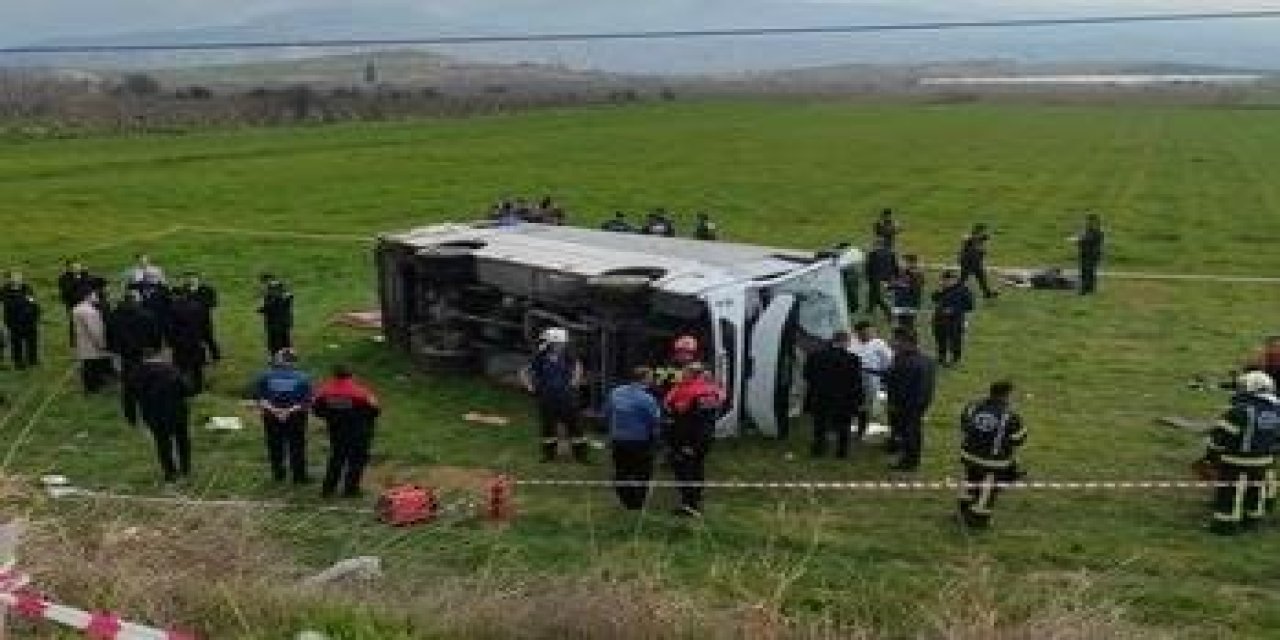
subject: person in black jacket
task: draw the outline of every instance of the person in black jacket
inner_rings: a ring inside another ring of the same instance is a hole
[[[7,283],[0,289],[0,303],[2,307],[4,323],[9,335],[12,359],[16,369],[21,370],[38,365],[38,331],[41,309],[32,287],[23,281],[23,274],[16,270],[10,272]]]
[[[171,483],[191,474],[191,451],[189,435],[189,399],[193,394],[193,390],[176,367],[162,359],[157,351],[152,350],[140,365],[134,368],[125,380],[125,384],[140,404],[142,418],[153,435],[158,459],[165,481]]]
[[[128,291],[121,302],[111,310],[106,319],[108,349],[119,357],[122,378],[129,379],[134,369],[140,366],[148,353],[158,352],[164,343],[162,329],[152,313],[141,304],[141,295],[136,291]],[[135,426],[138,421],[138,399],[134,396],[132,387],[127,384],[121,386],[121,409],[126,421]]]
[[[989,299],[995,298],[998,294],[990,288],[986,270],[985,262],[987,254],[987,244],[991,238],[986,225],[980,223],[974,225],[973,229],[964,239],[959,253],[960,277],[960,282],[965,285],[971,276],[976,278],[984,298]]]
[[[106,280],[90,273],[87,267],[82,263],[75,261],[67,261],[63,272],[59,277],[57,282],[59,293],[59,298],[66,310],[68,321],[68,336],[70,346],[75,347],[74,322],[72,318],[72,310],[91,292],[96,292],[100,301],[106,301],[105,292]]]
[[[258,310],[264,320],[268,354],[273,356],[282,350],[293,348],[291,333],[293,325],[293,311],[294,297],[283,281],[271,276],[264,276],[265,288],[263,300]]]
[[[891,248],[882,240],[878,240],[875,246],[866,257],[865,270],[868,287],[867,294],[867,315],[874,315],[877,309],[882,310],[886,317],[891,319],[893,315],[891,307],[885,298],[884,291],[886,283],[890,283],[898,277],[899,266],[897,256]]]
[[[922,445],[922,426],[924,418],[933,400],[935,385],[936,370],[933,361],[919,350],[917,337],[914,331],[904,328],[894,330],[893,341],[894,358],[883,379],[887,395],[887,414],[891,431],[890,446],[895,447],[900,454],[900,460],[891,468],[900,471],[915,471],[919,468]]]
[[[173,363],[186,377],[194,393],[199,395],[204,389],[204,373],[203,369],[207,362],[205,348],[205,329],[207,325],[206,309],[201,301],[193,295],[181,293],[171,300],[168,305],[169,312],[166,327],[166,338],[172,350]]]
[[[1103,256],[1103,248],[1105,236],[1101,226],[1100,217],[1096,214],[1089,214],[1086,218],[1085,230],[1075,238],[1079,251],[1080,295],[1088,295],[1096,292],[1098,268]]]
[[[804,376],[807,390],[806,405],[813,422],[813,441],[810,454],[816,458],[825,455],[830,434],[834,431],[837,437],[836,456],[843,459],[848,457],[852,423],[863,407],[865,397],[862,364],[858,356],[849,351],[850,333],[843,331],[837,331],[827,346],[809,356],[804,368]]]
[[[961,459],[964,467],[966,486],[958,504],[962,521],[967,527],[988,528],[1001,483],[1017,481],[1016,451],[1025,443],[1026,429],[1020,417],[1011,406],[1013,386],[1010,382],[1001,381],[992,385],[988,396],[965,407],[961,416]]]
[[[359,497],[361,493],[361,478],[368,461],[376,421],[380,413],[378,400],[371,390],[356,380],[348,367],[340,365],[334,368],[333,377],[319,386],[312,401],[312,412],[319,418],[326,422],[330,440],[330,456],[322,486],[322,497],[331,497],[339,484],[343,485],[343,497]]]
[[[890,208],[886,208],[881,211],[880,216],[873,226],[873,234],[875,238],[886,246],[892,251],[896,246],[896,237],[901,231],[901,226],[893,219],[894,211]]]
[[[933,330],[937,347],[937,356],[941,366],[951,366],[959,363],[962,357],[964,336],[968,314],[974,310],[973,296],[968,287],[951,271],[945,271],[942,276],[939,289],[932,294],[932,301],[934,306],[933,319]]]
[[[914,328],[923,300],[925,281],[925,275],[923,269],[919,265],[917,255],[906,255],[897,277],[890,285],[893,302],[892,306],[895,325]]]
[[[195,272],[186,272],[182,284],[175,293],[197,301],[202,305],[204,314],[203,345],[207,352],[208,360],[212,362],[217,362],[221,360],[221,351],[214,332],[213,312],[218,306],[218,294],[215,288],[203,282],[201,276]]]

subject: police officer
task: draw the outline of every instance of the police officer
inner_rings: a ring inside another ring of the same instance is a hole
[[[106,320],[107,342],[110,351],[119,358],[122,378],[128,379],[136,367],[140,366],[148,353],[161,350],[163,343],[162,329],[152,313],[141,305],[140,294],[136,291],[127,291],[122,301],[109,312]],[[127,422],[136,425],[138,420],[138,401],[129,385],[121,385],[121,405],[123,414]]]
[[[1016,452],[1026,441],[1026,427],[1011,405],[1013,386],[1010,382],[1001,381],[991,385],[988,397],[965,406],[961,416],[961,459],[965,472],[965,485],[959,501],[959,512],[964,525],[975,528],[985,528],[989,525],[1000,484],[1017,480]]]
[[[601,230],[619,233],[633,233],[635,230],[628,221],[625,213],[621,211],[616,211],[613,218],[602,224]]]
[[[890,287],[892,298],[892,313],[895,325],[914,328],[916,320],[923,302],[925,279],[924,271],[919,265],[918,257],[914,255],[906,255],[903,260],[903,265],[898,273],[898,277],[891,282]]]
[[[312,412],[326,422],[330,441],[330,454],[322,487],[322,497],[332,497],[340,483],[343,488],[343,497],[358,497],[362,495],[361,486],[362,475],[368,462],[376,423],[380,410],[377,398],[369,388],[355,378],[349,368],[339,365],[334,368],[332,378],[319,384],[312,402]]]
[[[868,287],[867,294],[867,315],[874,315],[877,309],[881,310],[887,318],[892,318],[892,310],[885,297],[884,290],[886,284],[891,282],[898,277],[899,266],[896,254],[883,240],[877,240],[875,246],[866,256],[865,272]]]
[[[539,349],[527,367],[521,371],[521,379],[527,390],[535,396],[539,415],[543,462],[555,461],[559,448],[561,426],[570,442],[573,458],[582,464],[588,462],[589,443],[583,432],[579,417],[579,393],[584,377],[582,363],[569,351],[569,332],[563,328],[553,327],[544,331]]]
[[[716,241],[718,238],[718,227],[715,222],[711,220],[710,216],[706,213],[698,213],[696,219],[696,224],[694,234],[695,239],[706,241]]]
[[[41,310],[32,287],[23,281],[22,272],[14,270],[10,272],[6,283],[0,290],[0,304],[3,310],[3,320],[8,333],[14,367],[19,370],[38,365],[39,360],[38,343],[38,328]]]
[[[263,316],[268,353],[272,356],[282,350],[293,348],[291,333],[293,325],[294,311],[294,297],[283,281],[269,275],[264,277],[265,287],[262,303],[257,311]]]
[[[648,493],[648,484],[652,477],[656,447],[661,432],[662,410],[650,391],[652,376],[649,368],[639,367],[632,372],[630,382],[611,391],[604,412],[609,429],[614,466],[615,490],[620,501],[627,510],[643,509]]]
[[[973,295],[963,281],[957,278],[955,272],[947,271],[942,274],[939,289],[932,294],[933,310],[933,331],[937,347],[938,363],[945,367],[958,364],[962,357],[964,336],[968,314],[974,310]]]
[[[705,462],[715,435],[715,424],[721,413],[726,397],[724,389],[711,379],[700,362],[693,362],[686,366],[680,379],[666,396],[664,405],[672,420],[667,436],[671,467],[677,482],[690,484],[680,486],[680,505],[674,513],[684,516],[701,516],[703,487],[699,485],[705,481]]]
[[[200,274],[196,272],[186,272],[183,281],[176,293],[199,302],[202,307],[205,325],[202,334],[203,347],[207,352],[208,359],[213,362],[218,362],[221,358],[220,348],[215,335],[213,317],[213,312],[218,306],[218,294],[215,288],[202,281]]]
[[[873,237],[880,243],[888,247],[891,251],[895,249],[896,245],[896,237],[901,231],[901,227],[897,221],[893,218],[895,212],[890,208],[886,208],[881,211],[880,216],[873,226]]]
[[[1209,436],[1208,458],[1213,464],[1218,485],[1214,493],[1213,512],[1210,529],[1214,534],[1229,535],[1254,526],[1265,516],[1270,489],[1268,472],[1274,467],[1276,449],[1280,441],[1280,401],[1275,394],[1275,382],[1263,372],[1255,371],[1240,376],[1237,386],[1238,392],[1232,399],[1230,408],[1216,424]]]
[[[1086,218],[1085,229],[1075,238],[1079,253],[1080,295],[1089,295],[1096,291],[1097,276],[1098,268],[1103,256],[1103,248],[1105,236],[1102,229],[1100,217],[1096,214],[1089,214]]]
[[[195,393],[179,370],[161,357],[159,351],[152,349],[138,366],[134,367],[124,379],[124,384],[129,387],[131,396],[137,399],[140,405],[142,419],[152,434],[159,462],[165,482],[171,483],[191,474],[191,451],[189,435],[189,398]]]
[[[275,482],[283,482],[291,475],[294,484],[306,484],[310,482],[306,458],[306,431],[312,392],[311,381],[307,375],[296,368],[297,358],[293,350],[285,349],[275,355],[270,369],[260,375],[255,385],[255,399],[261,412],[272,475]]]
[[[806,406],[813,422],[813,439],[810,456],[817,458],[825,455],[831,432],[835,433],[837,440],[836,456],[842,459],[849,458],[851,427],[856,417],[863,411],[865,398],[863,365],[859,356],[850,351],[850,334],[844,331],[837,331],[828,345],[809,356],[805,363],[804,372],[807,393]]]
[[[887,411],[890,430],[890,450],[900,454],[899,460],[891,469],[910,472],[918,470],[921,458],[923,421],[933,400],[936,372],[933,360],[919,351],[917,336],[913,330],[899,327],[893,331],[893,359],[884,377],[884,381],[887,398]]]
[[[203,303],[193,295],[182,293],[168,303],[168,314],[166,326],[166,336],[172,351],[174,365],[186,375],[194,393],[199,394],[204,390],[204,367],[207,363],[205,347],[205,332],[207,325],[207,314]]]
[[[958,260],[960,267],[960,282],[965,285],[970,277],[976,278],[984,298],[989,299],[997,297],[997,293],[990,288],[987,275],[985,263],[990,235],[985,224],[980,223],[975,225],[969,234],[964,237],[960,251]]]

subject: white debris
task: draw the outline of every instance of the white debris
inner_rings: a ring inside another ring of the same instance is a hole
[[[345,580],[369,581],[382,577],[381,559],[370,555],[343,560],[324,570],[302,581],[303,586],[321,586]]]

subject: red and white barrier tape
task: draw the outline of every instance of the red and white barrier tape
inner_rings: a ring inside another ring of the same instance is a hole
[[[82,631],[89,640],[196,640],[194,635],[172,630],[162,630],[125,621],[115,614],[107,612],[90,612],[52,602],[28,588],[29,577],[10,569],[0,570],[0,607],[6,608],[22,617],[34,620],[45,620],[58,623]]]
[[[626,487],[685,488],[695,487],[721,489],[769,489],[792,490],[863,491],[905,490],[924,491],[954,490],[981,487],[985,484],[947,479],[936,481],[740,481],[732,480],[718,481],[686,482],[665,480],[637,481],[555,479],[516,479],[512,481],[519,486],[544,487]],[[996,488],[1019,490],[1067,490],[1090,491],[1098,490],[1207,489],[1238,486],[1236,482],[1158,480],[1136,481],[1022,481],[993,483]],[[1271,483],[1264,481],[1246,483],[1246,486],[1268,487]]]

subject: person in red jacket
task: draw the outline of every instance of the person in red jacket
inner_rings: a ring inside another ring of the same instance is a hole
[[[670,462],[676,481],[682,483],[701,483],[705,481],[705,460],[714,437],[715,422],[720,417],[726,398],[725,390],[709,376],[701,363],[694,362],[685,366],[684,373],[666,395],[664,405],[673,423],[667,431],[667,442],[670,455]],[[702,486],[680,486],[681,505],[676,511],[676,515],[701,516]]]
[[[341,480],[344,497],[359,497],[362,493],[360,487],[361,477],[367,464],[376,420],[380,413],[378,401],[373,392],[354,378],[349,368],[340,364],[333,369],[333,377],[320,385],[312,402],[312,412],[326,422],[330,440],[330,455],[322,487],[322,497],[331,498]]]

